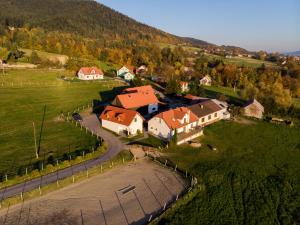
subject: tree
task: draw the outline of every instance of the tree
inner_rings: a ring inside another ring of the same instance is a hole
[[[42,60],[41,59],[38,55],[36,51],[32,51],[31,55],[30,56],[30,60],[29,58],[30,63],[35,64],[40,64]]]
[[[107,61],[108,59],[109,54],[107,50],[105,49],[100,52],[100,56],[99,57],[100,61]]]
[[[166,89],[166,93],[169,94],[179,94],[181,91],[180,85],[179,81],[175,78],[171,78],[168,83]]]

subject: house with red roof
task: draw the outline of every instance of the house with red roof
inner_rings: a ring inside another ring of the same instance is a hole
[[[180,84],[181,92],[184,93],[189,91],[189,86],[188,82],[181,81]]]
[[[198,124],[199,119],[192,111],[185,107],[179,107],[181,108],[172,109],[161,113],[149,120],[148,125],[148,132],[153,135],[161,139],[168,141],[172,140],[172,139],[176,133],[177,139],[177,144],[179,145],[192,140],[202,135],[203,134],[203,130]]]
[[[104,74],[102,70],[96,67],[83,67],[78,71],[77,75],[80,80],[97,80],[102,79],[104,78]]]
[[[131,88],[126,88],[122,94],[116,96],[112,103],[113,105],[127,109],[135,110],[143,108],[145,108],[147,113],[150,114],[154,112],[158,111],[158,107],[159,101],[156,96],[155,93],[154,89],[150,85],[146,85],[148,86],[144,86]]]
[[[123,66],[117,70],[117,76],[122,78],[127,81],[130,81],[134,79],[135,77],[135,71],[136,71],[135,67],[131,66]]]
[[[100,119],[102,127],[111,131],[118,134],[122,134],[128,136],[134,136],[138,134],[143,132],[143,125],[144,119],[139,113],[135,111],[122,108],[120,108],[112,106],[107,106],[104,110],[100,116]]]

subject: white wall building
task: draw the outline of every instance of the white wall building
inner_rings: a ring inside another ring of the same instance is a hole
[[[101,123],[102,127],[120,135],[133,136],[143,132],[143,123],[144,119],[138,112],[131,110],[124,109],[112,106],[107,106],[100,116]]]

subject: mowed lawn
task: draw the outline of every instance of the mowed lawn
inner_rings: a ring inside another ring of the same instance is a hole
[[[283,125],[277,125],[265,122],[252,121],[248,124],[241,124],[233,122],[220,122],[204,129],[204,135],[201,139],[202,147],[198,149],[192,148],[187,145],[168,150],[168,157],[174,161],[180,167],[189,171],[198,178],[201,189],[197,189],[192,196],[176,207],[164,216],[159,224],[286,224],[293,224],[300,219],[300,130],[300,126],[291,128]],[[211,150],[211,146],[216,147],[217,151]]]
[[[38,70],[9,70],[4,77],[0,75],[0,173],[15,171],[18,166],[29,163],[35,154],[32,122],[35,121],[37,141],[41,140],[40,143],[40,156],[47,158],[50,154],[59,155],[69,151],[73,151],[84,148],[90,148],[95,139],[86,134],[78,128],[61,120],[58,116],[63,112],[71,112],[79,106],[91,104],[93,100],[101,100],[101,92],[105,91],[109,91],[120,85],[114,81],[92,82],[74,82],[68,83],[56,78],[68,73],[64,71]],[[46,109],[43,129],[41,134],[41,126],[44,112],[44,108]]]

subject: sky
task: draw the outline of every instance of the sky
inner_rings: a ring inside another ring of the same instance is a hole
[[[167,32],[180,36],[197,38],[208,42],[220,45],[233,45],[245,48],[252,51],[264,50],[270,52],[278,51],[279,52],[296,51],[300,50],[300,0],[97,0],[97,1],[126,15],[138,21],[160,29]]]

